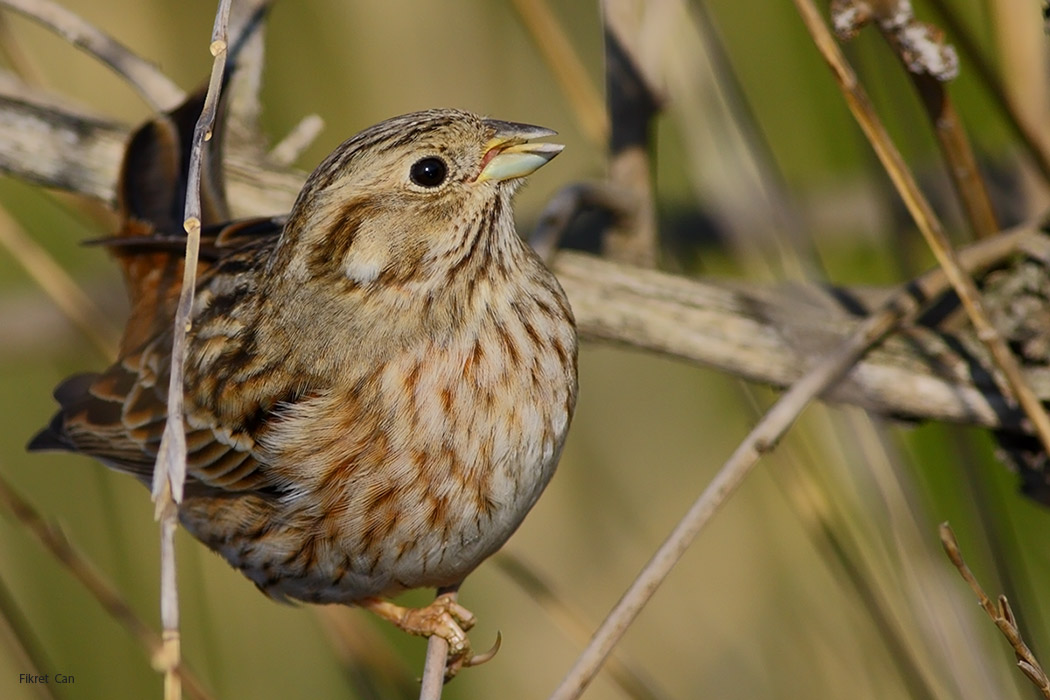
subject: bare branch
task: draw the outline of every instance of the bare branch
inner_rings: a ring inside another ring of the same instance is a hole
[[[948,523],[942,523],[939,529],[941,542],[946,553],[961,575],[976,595],[981,606],[1013,648],[1016,656],[1018,665],[1024,673],[1040,691],[1044,697],[1050,699],[1050,680],[1021,636],[1013,613],[1005,596],[999,596],[997,604],[992,602],[978,582],[963,558],[954,533]]]
[[[798,379],[807,359],[826,352],[857,326],[856,305],[871,310],[885,294],[870,290],[829,289],[812,286],[765,287],[691,278],[627,266],[575,253],[561,253],[554,258],[554,268],[570,298],[583,339],[624,345],[708,365],[747,379],[783,387]],[[858,405],[885,415],[899,415],[1022,431],[1021,415],[1006,403],[997,387],[970,372],[971,366],[989,361],[986,352],[969,336],[949,336],[928,327],[908,326],[905,334],[895,334],[853,369],[825,398]],[[127,129],[104,120],[85,116],[25,87],[8,96],[0,80],[0,170],[24,179],[111,202]],[[288,211],[306,175],[228,148],[225,160],[230,204],[239,212],[277,215]],[[1001,262],[1025,243],[1043,235],[1031,227],[983,241],[959,253],[965,270],[973,272]],[[1041,398],[1050,399],[1050,372],[1035,367],[1025,374]],[[948,288],[942,277],[915,292],[930,301]]]
[[[165,700],[178,700],[181,696],[181,682],[175,671],[180,661],[181,650],[174,538],[178,520],[177,504],[181,502],[186,473],[187,450],[184,420],[184,371],[192,314],[201,231],[201,204],[200,185],[204,142],[211,139],[215,122],[228,49],[228,26],[231,0],[220,0],[209,49],[215,58],[205,100],[193,134],[187,179],[184,225],[187,235],[184,270],[178,305],[175,316],[167,408],[167,418],[153,475],[152,493],[156,506],[156,516],[161,525],[161,604],[164,650],[157,667],[165,673]]]
[[[990,320],[983,300],[972,278],[964,272],[941,224],[875,112],[868,97],[811,0],[794,0],[799,12],[817,47],[831,68],[849,107],[871,144],[959,298],[981,341],[985,343],[1004,377],[1004,389],[1012,393],[1032,422],[1044,448],[1050,453],[1050,417],[1023,375],[1018,362]]]
[[[641,270],[574,253],[563,253],[555,258],[554,268],[571,301],[582,337],[649,350],[711,366],[748,379],[786,387],[800,378],[808,358],[824,353],[854,330],[859,321],[825,291],[807,287],[765,289],[693,280],[658,272]],[[892,336],[825,395],[828,399],[852,403],[883,414],[902,415],[982,425],[1019,428],[1019,415],[1006,404],[995,386],[972,375],[968,362],[955,353],[963,347],[928,328],[909,326],[906,333]],[[966,269],[977,270],[1000,260],[1035,231],[1018,230],[972,247],[962,256]],[[916,281],[913,293],[925,299],[935,298],[948,288],[944,276],[935,272]],[[969,351],[980,354],[978,342],[964,344]],[[1033,371],[1028,377],[1042,384],[1042,374]],[[852,295],[855,301],[865,298],[858,294]]]
[[[112,206],[115,202],[115,187],[128,129],[109,120],[77,112],[56,98],[11,80],[0,77],[0,171],[43,186],[69,190],[99,199]]]
[[[419,700],[440,700],[445,679],[445,669],[447,662],[449,650],[448,641],[438,635],[432,635],[428,640],[420,691]]]
[[[49,0],[0,0],[0,6],[16,11],[42,24],[60,35],[72,44],[90,53],[125,78],[154,110],[163,111],[173,108],[185,99],[184,92],[152,64],[139,57],[114,39],[62,6]]]
[[[958,59],[953,47],[946,43],[943,33],[936,27],[916,20],[910,2],[900,1],[869,3],[864,0],[837,0],[831,4],[832,22],[840,39],[852,39],[869,19],[874,19],[884,38],[897,55],[917,90],[948,166],[947,170],[976,237],[991,236],[999,229],[987,190],[978,170],[971,145],[944,84],[958,75]]]

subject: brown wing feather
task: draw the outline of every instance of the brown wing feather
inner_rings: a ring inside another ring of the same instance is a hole
[[[54,393],[61,407],[49,425],[30,441],[29,450],[67,450],[90,455],[117,469],[134,475],[149,484],[166,420],[166,372],[159,387],[152,379],[145,382],[122,361],[112,366],[105,373],[77,375],[63,382]],[[199,428],[187,433],[187,472],[189,482],[229,491],[239,491],[264,488],[270,485],[260,462],[249,445],[233,446],[222,442],[215,430]]]
[[[203,89],[170,113],[161,115],[136,130],[128,142],[117,188],[122,225],[114,237],[95,242],[109,247],[121,266],[132,308],[116,363],[100,374],[81,374],[64,381],[54,393],[61,407],[48,426],[30,441],[30,450],[62,449],[87,454],[149,483],[166,420],[172,326],[182,277],[185,236],[182,226],[190,143],[204,97]],[[215,138],[206,143],[202,173],[202,251],[198,274],[199,287],[208,287],[224,275],[235,274],[265,259],[281,230],[283,221],[270,218],[229,223],[219,159],[220,119]],[[222,427],[198,427],[188,433],[188,485],[240,490],[266,487],[267,478],[249,443],[234,446],[224,443]]]

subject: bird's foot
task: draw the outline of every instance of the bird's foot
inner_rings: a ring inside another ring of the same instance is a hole
[[[453,593],[445,593],[436,597],[432,603],[422,608],[407,608],[379,598],[369,598],[357,603],[410,634],[425,637],[438,636],[448,643],[449,649],[446,678],[452,678],[463,668],[479,665],[488,661],[497,654],[501,641],[499,634],[493,648],[483,654],[473,655],[466,631],[475,626],[476,618],[471,612],[456,602]]]

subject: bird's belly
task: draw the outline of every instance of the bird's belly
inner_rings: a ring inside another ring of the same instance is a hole
[[[416,483],[376,502],[375,482],[346,489],[346,510],[338,517],[288,502],[260,500],[253,518],[233,521],[215,514],[217,503],[208,503],[203,509],[190,498],[183,509],[183,522],[192,533],[222,555],[266,593],[278,599],[291,598],[315,603],[352,602],[371,596],[389,596],[410,588],[447,586],[459,582],[506,541],[522,521],[553,473],[561,443],[547,447],[542,457],[522,451],[520,457],[494,466],[487,478],[464,477],[463,482],[447,477],[436,484]]]
[[[394,378],[377,376],[378,396],[360,411],[335,410],[331,405],[300,427],[302,443],[297,452],[276,455],[289,471],[294,468],[298,480],[286,495],[259,504],[259,516],[236,522],[217,522],[214,515],[182,518],[191,531],[272,596],[315,602],[351,602],[372,596],[388,596],[409,588],[446,586],[459,582],[508,539],[529,511],[552,476],[569,423],[572,387],[566,385],[538,395],[530,387],[506,381],[501,388],[480,382],[471,387],[423,380],[408,394],[394,385]],[[320,415],[339,416],[340,425],[321,425]],[[384,387],[400,397],[399,401],[381,393]],[[288,436],[282,436],[281,445],[296,445]]]

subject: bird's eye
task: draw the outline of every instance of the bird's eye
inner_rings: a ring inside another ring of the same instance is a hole
[[[418,161],[412,165],[410,173],[411,180],[416,184],[420,186],[430,188],[437,187],[445,181],[447,174],[447,167],[444,161],[437,157],[427,157]]]

